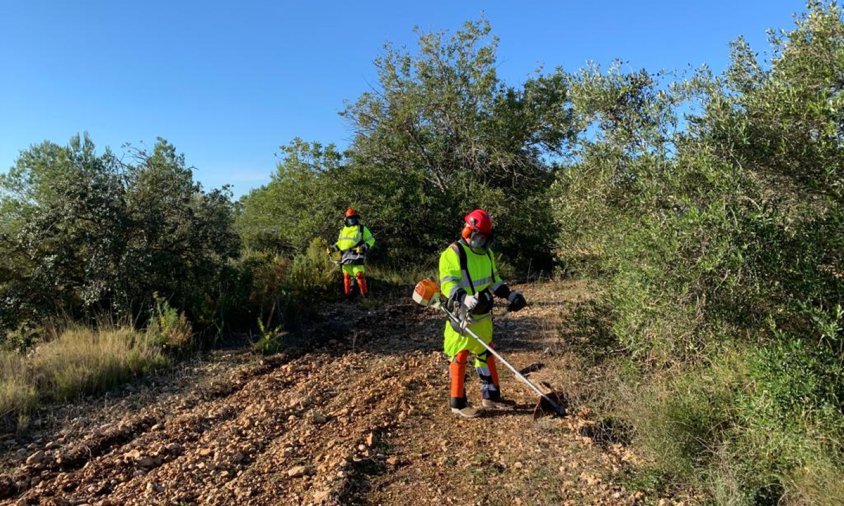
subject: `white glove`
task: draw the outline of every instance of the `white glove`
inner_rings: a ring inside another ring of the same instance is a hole
[[[477,306],[479,298],[477,293],[472,295],[467,295],[463,300],[462,304],[467,311],[471,311]]]

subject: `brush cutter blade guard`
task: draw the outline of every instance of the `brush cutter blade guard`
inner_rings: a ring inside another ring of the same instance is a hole
[[[543,392],[542,396],[538,400],[533,412],[533,418],[534,420],[547,415],[553,415],[566,416],[566,411],[565,404],[557,392],[553,391],[549,384],[544,382],[540,382],[541,389]]]
[[[427,278],[417,283],[417,284],[414,290],[413,299],[416,303],[425,307],[438,305],[440,297],[440,288],[438,284],[429,278]]]

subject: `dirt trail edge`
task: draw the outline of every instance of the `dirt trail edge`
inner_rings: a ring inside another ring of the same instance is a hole
[[[12,458],[7,455],[0,479],[0,504],[100,505],[201,504],[635,504],[646,499],[641,492],[627,490],[617,482],[631,456],[623,447],[599,447],[581,433],[590,422],[586,412],[532,422],[530,415],[535,399],[505,371],[501,371],[503,393],[520,403],[516,412],[489,412],[475,420],[458,420],[447,409],[447,363],[440,352],[443,321],[435,312],[425,312],[414,305],[408,296],[391,304],[333,304],[323,313],[324,322],[309,331],[318,345],[303,353],[247,360],[219,369],[214,379],[158,395],[153,391],[146,402],[104,424],[63,430]],[[532,367],[531,379],[546,380],[565,391],[564,359],[553,352],[564,302],[582,294],[582,283],[523,285],[531,307],[495,321],[498,349],[519,368]],[[479,405],[479,381],[473,376],[467,383],[470,400]]]

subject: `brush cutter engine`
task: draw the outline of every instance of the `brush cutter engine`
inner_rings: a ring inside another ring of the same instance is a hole
[[[440,289],[438,284],[429,278],[426,278],[418,283],[415,288],[413,295],[413,300],[418,304],[424,307],[438,307],[440,304]]]

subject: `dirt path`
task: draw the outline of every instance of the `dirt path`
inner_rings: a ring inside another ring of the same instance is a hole
[[[634,504],[644,497],[615,483],[615,478],[625,469],[625,449],[600,447],[580,434],[590,422],[584,411],[568,417],[531,421],[530,414],[534,399],[506,372],[502,372],[503,391],[521,406],[512,413],[489,413],[476,420],[458,420],[447,409],[447,364],[440,352],[443,321],[436,313],[422,312],[407,298],[379,308],[376,304],[335,304],[326,311],[324,323],[311,330],[321,344],[304,354],[284,354],[264,360],[246,358],[212,373],[199,384],[163,391],[154,387],[126,414],[111,413],[63,428],[39,444],[5,457],[6,472],[0,475],[0,503],[9,504],[386,504]],[[496,322],[498,348],[520,368],[541,362],[542,368],[531,376],[564,387],[565,360],[554,352],[563,301],[582,295],[583,285],[568,284],[524,286],[531,307]],[[479,402],[479,381],[475,377],[466,385],[471,401]]]

